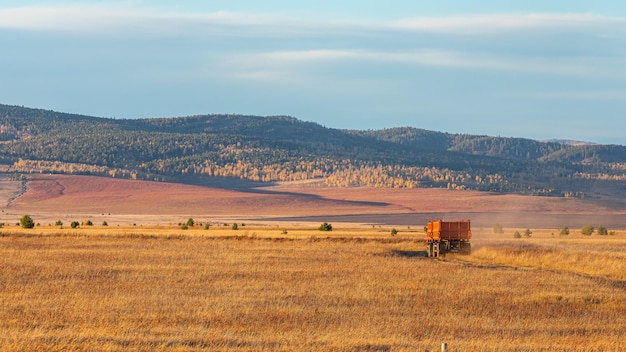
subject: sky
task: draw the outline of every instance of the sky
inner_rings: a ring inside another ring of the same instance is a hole
[[[111,118],[175,117],[204,114],[287,115],[333,128],[366,130],[406,126],[444,132],[538,139],[570,139],[607,144],[626,144],[626,2],[621,0],[433,1],[298,1],[275,0],[185,1],[105,0],[101,1],[4,0],[0,1],[0,103]]]

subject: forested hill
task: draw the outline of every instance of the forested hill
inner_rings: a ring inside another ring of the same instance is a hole
[[[583,196],[595,190],[623,190],[626,177],[626,147],[614,145],[569,145],[518,138],[509,138],[443,133],[407,127],[365,131],[332,129],[286,116],[205,115],[174,118],[128,119],[107,119],[13,106],[0,105],[0,161],[14,166],[18,172],[55,172],[106,175],[116,177],[187,182],[200,182],[211,179],[239,179],[261,182],[310,180],[310,186],[441,187],[564,196]]]

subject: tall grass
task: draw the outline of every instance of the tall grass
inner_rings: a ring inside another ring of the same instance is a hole
[[[546,350],[620,350],[626,337],[626,289],[567,272],[518,270],[507,266],[470,265],[452,260],[440,261],[422,257],[423,245],[407,238],[381,242],[372,236],[358,240],[309,237],[269,239],[251,234],[239,237],[163,236],[4,236],[0,241],[0,350],[16,351],[31,350],[249,350],[395,351],[436,350],[444,340],[455,350],[508,350],[515,351]]]
[[[479,263],[508,265],[519,267],[534,268],[578,274],[626,282],[626,239],[621,236],[596,236],[592,238],[565,238],[547,239],[547,238],[492,242],[483,240],[468,260]]]

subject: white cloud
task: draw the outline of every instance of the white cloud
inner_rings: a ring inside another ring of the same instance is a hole
[[[106,4],[95,4],[91,5],[34,6],[0,9],[0,28],[6,28],[36,30],[51,30],[81,32],[116,32],[125,33],[130,30],[152,33],[179,33],[191,35],[197,34],[198,26],[271,27],[279,23],[287,25],[295,25],[295,20],[290,18],[272,15],[262,15],[235,13],[222,11],[203,13],[173,12],[150,8],[141,8],[124,5]]]
[[[583,77],[626,77],[626,58],[563,57],[562,58],[501,55],[493,53],[475,53],[436,49],[424,49],[399,52],[377,51],[372,50],[320,49],[322,50],[279,51],[251,54],[236,54],[225,60],[229,66],[226,71],[240,78],[250,77],[255,80],[286,78],[300,79],[319,65],[340,64],[352,63],[356,65],[380,65],[395,66],[399,65],[440,67],[445,68],[519,72],[532,74]],[[327,74],[332,75],[333,70],[327,69]],[[314,70],[316,75],[320,74],[318,70]]]
[[[291,62],[294,63],[308,62],[351,59],[358,58],[366,54],[362,52],[353,50],[343,50],[322,49],[318,50],[288,51],[279,51],[271,52],[255,55],[257,59],[266,62],[280,62],[280,64]]]
[[[436,32],[459,35],[472,34],[498,33],[502,31],[599,26],[610,24],[626,25],[626,19],[588,14],[483,14],[442,17],[421,17],[401,19],[396,21],[378,21],[374,20],[306,18],[277,14],[257,14],[220,11],[214,12],[193,12],[175,11],[164,9],[107,3],[100,3],[89,5],[80,4],[62,5],[41,5],[0,9],[0,28],[9,28],[43,30],[87,31],[138,29],[150,32],[163,32],[177,30],[190,34],[198,30],[198,26],[228,26],[235,30],[249,29],[253,28],[257,34],[280,33],[310,34],[339,33],[354,35],[364,35],[391,30],[427,32]]]
[[[487,15],[471,15],[448,17],[422,17],[402,19],[389,24],[393,28],[420,31],[466,34],[499,33],[502,31],[559,28],[575,28],[604,25],[617,23],[626,24],[625,19],[588,14],[491,14]]]
[[[396,63],[466,69],[486,69],[576,76],[626,76],[626,58],[613,54],[602,59],[602,55],[620,49],[623,40],[620,34],[626,34],[626,19],[591,14],[490,14],[490,15],[465,15],[452,17],[420,17],[395,21],[328,20],[319,18],[298,18],[284,15],[219,12],[200,12],[201,13],[167,11],[163,9],[101,3],[93,5],[27,6],[0,10],[0,28],[27,29],[28,30],[58,30],[85,33],[106,33],[128,37],[139,32],[162,36],[230,38],[234,36],[265,39],[275,39],[279,37],[291,37],[303,40],[298,42],[289,42],[286,44],[276,41],[273,45],[285,50],[234,55],[235,62],[230,66],[243,66],[245,72],[264,72],[263,74],[254,74],[256,77],[271,77],[270,72],[287,72],[293,66],[312,65],[323,61],[328,63],[357,60],[365,62]],[[485,44],[491,41],[480,36],[484,34],[499,35],[502,43],[509,31],[529,31],[534,29],[542,29],[531,38],[536,38],[536,42],[546,47],[558,48],[568,44],[567,38],[576,38],[577,34],[557,36],[563,43],[555,42],[553,45],[542,40],[549,30],[611,26],[597,31],[597,37],[614,36],[606,40],[599,52],[590,54],[598,57],[580,57],[581,53],[569,53],[563,56],[546,56],[545,53],[533,55],[535,39],[528,39],[522,44],[510,47],[493,47]],[[450,37],[439,38],[437,42],[427,41],[420,45],[420,39],[428,38],[431,32],[456,35],[474,34],[480,51],[467,51],[470,44],[464,39],[465,47],[459,48],[457,43]],[[336,43],[327,48],[312,48],[312,44],[324,41]],[[419,32],[414,41],[406,39],[411,35],[404,32]],[[387,41],[401,43],[381,50]],[[348,36],[347,42],[353,47],[342,47],[341,40]],[[307,47],[306,49],[289,50],[294,47]],[[354,49],[356,42],[362,49]],[[278,62],[287,67],[276,67]],[[517,53],[511,53],[511,47],[514,47]],[[306,40],[309,35],[316,41]]]
[[[122,22],[130,23],[132,19],[142,15],[142,13],[132,9],[123,7],[108,5],[82,5],[78,6],[32,6],[4,9],[0,9],[0,27],[7,28],[42,30],[83,30],[87,28],[95,28],[107,25],[112,25]]]
[[[363,35],[363,28],[371,25],[360,21],[342,20],[312,19],[272,13],[249,13],[222,11],[206,12],[189,12],[159,8],[114,4],[105,2],[91,5],[78,4],[66,5],[43,5],[8,8],[0,8],[0,28],[42,31],[52,31],[94,34],[113,34],[123,36],[143,34],[166,36],[194,36],[213,35],[223,37],[245,37],[274,38],[348,34],[355,35]]]

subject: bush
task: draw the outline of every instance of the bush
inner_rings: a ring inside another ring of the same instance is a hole
[[[107,221],[103,221],[102,226],[108,226],[108,225]]]
[[[515,231],[514,236],[513,234],[514,238],[520,238],[522,237],[519,231]]]
[[[503,229],[502,225],[498,223],[495,223],[493,227],[493,232],[497,234],[502,234],[504,232]]]
[[[83,225],[86,226],[93,226],[93,222],[91,220],[87,220],[83,222]]]
[[[194,219],[193,218],[189,218],[186,223],[187,226],[190,227],[194,227],[195,223]]]
[[[237,223],[233,223],[232,227],[230,228],[233,230],[238,230],[238,226]]]
[[[207,230],[209,230],[211,225],[207,223],[207,224],[204,225],[204,229]]]
[[[55,226],[62,226],[63,224],[64,223],[60,220],[58,220],[55,222]]]
[[[602,225],[600,225],[597,230],[598,235],[608,235],[608,231],[607,228]]]
[[[24,215],[20,220],[20,224],[23,228],[30,229],[35,227],[35,223],[32,218],[28,215]]]
[[[524,236],[528,238],[530,238],[532,233],[533,232],[529,229],[526,229],[524,232]]]
[[[586,225],[581,229],[581,233],[584,235],[588,235],[586,236],[592,235],[594,231],[594,227],[591,225]]]
[[[393,236],[397,235],[398,232],[394,227],[391,231],[391,235]]]
[[[320,225],[319,230],[320,231],[332,231],[332,225],[328,223],[324,222],[324,223]]]
[[[561,228],[559,233],[561,234],[559,235],[569,235],[570,231],[568,227],[567,226],[563,226],[563,228]]]
[[[80,224],[78,221],[72,221],[70,225],[72,229],[78,228]]]

